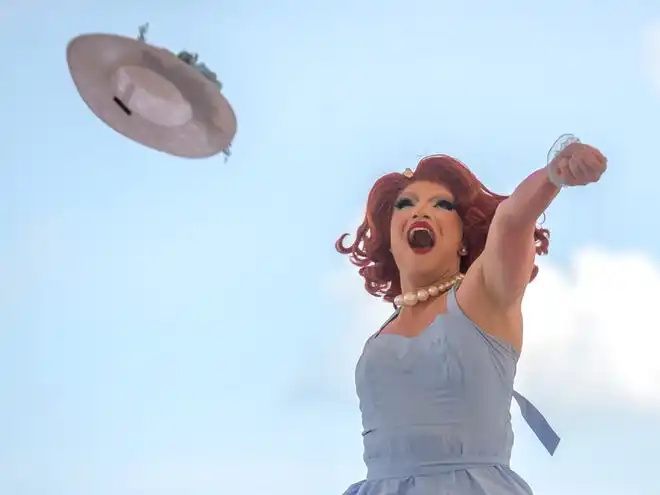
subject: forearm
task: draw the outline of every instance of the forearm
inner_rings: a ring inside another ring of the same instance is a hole
[[[498,209],[498,214],[504,217],[511,226],[517,226],[524,229],[533,228],[536,224],[538,219],[545,211],[559,193],[560,188],[551,182],[547,169],[544,167],[534,172],[519,184],[511,195],[502,203]]]
[[[596,182],[606,169],[607,161],[597,149],[575,141],[563,150],[564,155],[557,157],[551,162],[552,170],[552,179],[546,167],[538,170],[522,181],[512,194],[499,205],[490,227],[485,247],[479,265],[482,271],[484,283],[493,299],[503,308],[509,308],[513,304],[518,304],[532,273],[535,255],[539,252],[538,239],[534,237],[535,229],[538,220],[559,193],[560,187],[554,183],[558,182],[567,186],[578,186]]]

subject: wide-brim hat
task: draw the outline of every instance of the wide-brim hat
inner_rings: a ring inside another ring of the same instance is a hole
[[[72,77],[79,93],[94,114],[116,131],[133,140],[154,149],[180,157],[197,158],[210,157],[223,151],[227,154],[236,133],[237,123],[235,113],[221,91],[221,85],[208,77],[193,64],[188,63],[168,50],[150,45],[141,39],[105,34],[86,34],[74,38],[67,46],[67,60]]]

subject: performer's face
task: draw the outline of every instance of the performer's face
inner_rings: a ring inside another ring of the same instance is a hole
[[[429,284],[433,283],[447,271],[456,270],[460,261],[459,254],[462,238],[462,223],[454,207],[454,198],[448,187],[430,182],[421,181],[411,183],[400,195],[395,204],[391,224],[390,236],[392,253],[402,277],[416,279],[421,283],[428,279]]]

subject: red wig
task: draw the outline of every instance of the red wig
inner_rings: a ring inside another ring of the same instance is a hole
[[[426,181],[442,184],[450,190],[454,196],[457,212],[463,223],[463,242],[469,254],[461,258],[460,270],[463,274],[480,255],[484,249],[490,225],[498,206],[507,196],[498,195],[486,188],[468,168],[459,161],[446,155],[433,155],[423,158],[420,162],[411,178],[399,173],[390,173],[380,178],[374,185],[369,194],[365,218],[357,230],[355,242],[348,246],[344,246],[344,240],[350,234],[344,234],[336,241],[336,249],[342,254],[347,254],[353,264],[359,267],[359,273],[365,280],[365,288],[371,294],[392,302],[395,296],[401,293],[399,270],[390,251],[390,226],[394,205],[401,192],[413,181]],[[537,255],[547,254],[549,243],[549,233],[547,229],[536,228],[534,234]],[[532,281],[536,275],[539,268],[535,264],[531,277]]]

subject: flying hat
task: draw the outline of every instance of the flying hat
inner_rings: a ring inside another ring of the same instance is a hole
[[[182,51],[176,55],[167,49],[155,47],[146,42],[145,35],[148,25],[140,27],[138,39],[106,34],[87,34],[79,36],[70,41],[67,48],[67,60],[72,77],[79,93],[94,114],[117,132],[148,147],[180,157],[203,158],[222,153],[228,158],[237,127],[236,116],[228,101],[221,93],[222,85],[215,74],[205,64],[198,62],[198,54]]]

